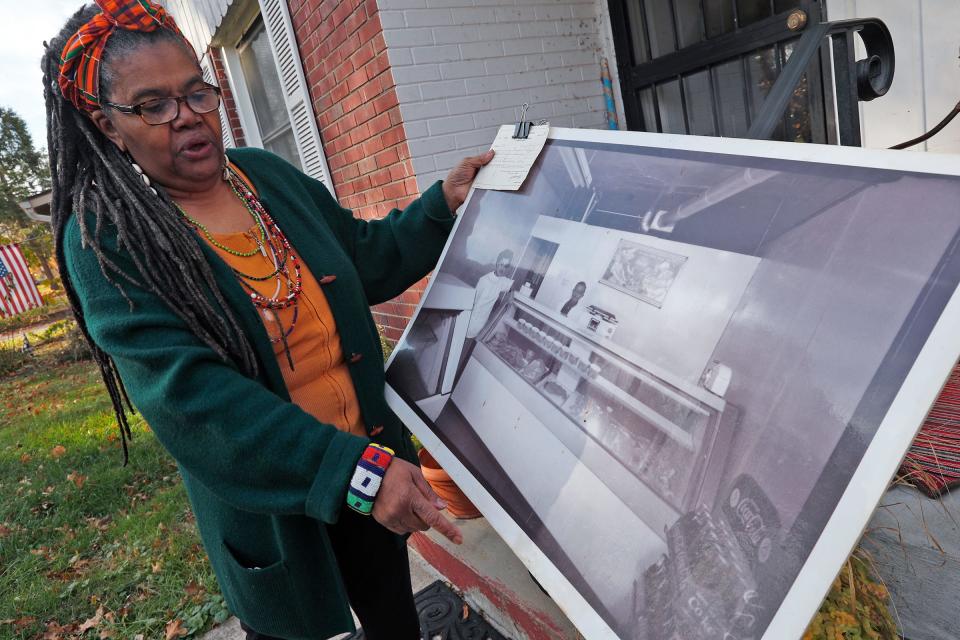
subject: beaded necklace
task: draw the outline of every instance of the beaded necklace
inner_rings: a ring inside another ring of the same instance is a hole
[[[291,371],[294,367],[287,340],[294,330],[299,314],[299,299],[302,293],[302,277],[300,263],[291,245],[257,197],[230,168],[228,183],[255,222],[260,234],[260,238],[254,238],[258,247],[251,252],[239,251],[219,243],[206,228],[177,205],[185,220],[198,232],[202,232],[211,244],[232,255],[247,258],[260,253],[272,261],[274,268],[267,276],[254,276],[231,268],[241,285],[250,295],[251,302],[269,319],[278,324],[279,334],[270,338],[272,344],[282,342]],[[249,282],[263,282],[275,278],[277,283],[273,296],[263,296]],[[279,310],[293,308],[293,315],[289,327],[284,327],[280,319]]]
[[[210,244],[226,252],[239,257],[251,257],[259,253],[263,253],[265,245],[267,241],[266,232],[261,221],[251,211],[249,206],[245,207],[251,212],[261,237],[256,240],[257,244],[257,248],[249,252],[244,252],[233,249],[218,242],[205,226],[186,212],[179,204],[174,203],[178,210],[188,221],[194,228],[202,232]],[[231,186],[240,199],[244,201],[231,182]]]

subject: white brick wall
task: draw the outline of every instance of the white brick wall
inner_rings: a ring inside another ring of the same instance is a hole
[[[529,103],[528,120],[548,119],[553,126],[599,128],[606,126],[600,74],[600,40],[596,0],[377,0],[413,163],[421,189],[443,176],[461,157],[487,150],[499,125],[518,120],[522,103]]]

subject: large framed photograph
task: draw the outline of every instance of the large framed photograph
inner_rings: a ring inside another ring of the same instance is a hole
[[[960,303],[955,293],[960,275],[960,159],[951,156],[653,134],[555,129],[519,192],[473,191],[415,316],[387,365],[388,401],[589,640],[798,639],[851,550],[960,352]]]

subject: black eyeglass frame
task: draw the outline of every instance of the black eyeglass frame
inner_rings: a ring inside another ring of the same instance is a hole
[[[212,85],[207,85],[202,88],[185,95],[177,96],[171,96],[163,98],[155,98],[133,105],[124,105],[108,102],[103,102],[103,106],[107,106],[127,115],[138,115],[144,123],[150,126],[160,126],[176,120],[180,114],[181,105],[187,102],[188,98],[198,93],[209,91],[213,91],[217,97],[217,105],[208,111],[198,112],[191,106],[189,108],[199,115],[201,115],[215,111],[221,106],[222,100],[222,92],[219,87]],[[164,122],[156,123],[147,122],[144,118],[142,111],[144,105],[168,100],[175,100],[177,107],[176,112],[172,118]]]

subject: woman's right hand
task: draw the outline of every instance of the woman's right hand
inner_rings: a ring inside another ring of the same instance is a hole
[[[439,512],[446,506],[442,499],[437,496],[424,478],[418,467],[400,458],[394,458],[387,469],[376,497],[372,514],[375,520],[394,533],[404,534],[433,528],[455,544],[461,544],[463,540],[461,531]]]

